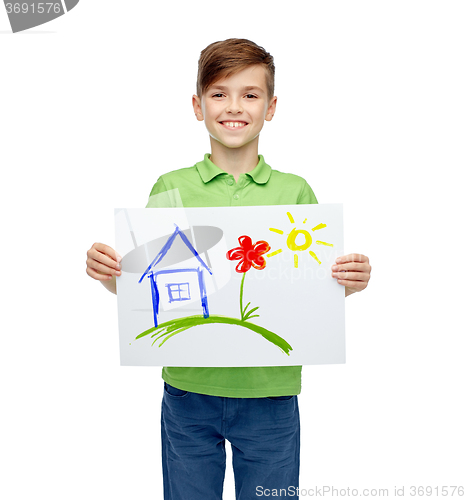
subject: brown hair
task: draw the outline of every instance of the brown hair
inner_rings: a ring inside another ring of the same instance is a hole
[[[274,95],[274,84],[275,68],[272,55],[266,52],[264,48],[257,45],[251,40],[231,38],[226,40],[215,42],[207,46],[201,53],[198,64],[198,72],[196,92],[200,98],[206,90],[217,81],[230,76],[252,65],[262,64],[266,70],[266,82],[268,98],[270,100]]]

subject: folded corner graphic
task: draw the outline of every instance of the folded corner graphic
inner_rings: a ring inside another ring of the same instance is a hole
[[[71,10],[78,4],[79,0],[56,0],[51,2],[34,0],[4,0],[5,6],[13,33],[23,31],[46,23],[63,15]]]

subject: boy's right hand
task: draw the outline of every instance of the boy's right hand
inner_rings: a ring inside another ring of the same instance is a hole
[[[115,276],[121,276],[121,268],[119,262],[121,261],[121,257],[113,248],[101,243],[94,243],[87,253],[87,262],[86,260],[87,267],[86,271],[89,276],[99,281],[110,280]]]

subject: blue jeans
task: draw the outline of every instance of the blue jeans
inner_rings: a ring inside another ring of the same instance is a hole
[[[164,491],[164,500],[221,500],[222,496],[226,461],[225,438],[231,443],[236,495],[236,500],[250,500],[273,495],[272,489],[286,489],[286,494],[290,495],[289,491],[298,489],[300,440],[300,425],[297,395],[265,398],[237,398],[210,396],[178,389],[164,382],[164,393],[162,402],[161,425],[162,459]]]

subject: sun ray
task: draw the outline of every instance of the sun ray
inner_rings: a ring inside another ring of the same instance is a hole
[[[279,249],[271,253],[266,255],[267,257],[271,257],[278,254],[282,252],[282,249]]]
[[[333,246],[334,245],[329,243],[316,240],[316,244],[328,246],[333,247]]]
[[[316,254],[312,251],[309,251],[309,253],[319,264],[320,266],[321,262],[317,257]]]
[[[281,235],[285,235],[286,239],[286,246],[293,254],[293,264],[295,268],[298,268],[299,260],[299,251],[308,251],[310,256],[320,265],[322,264],[315,252],[309,249],[313,242],[313,239],[309,231],[304,229],[298,229],[297,227],[293,227],[291,231],[286,233],[281,229],[271,227],[269,230]],[[333,244],[324,241],[316,240],[315,244],[329,247],[333,247]],[[312,231],[316,231],[327,227],[326,223],[320,223],[312,228]],[[267,257],[272,257],[284,251],[280,248],[270,253],[266,254]],[[286,212],[288,218],[291,224],[295,224],[295,222],[291,212]],[[303,235],[305,240],[303,244],[298,244],[296,241],[299,235]],[[309,218],[305,218],[301,223],[305,225]],[[311,218],[310,224],[313,223]]]

